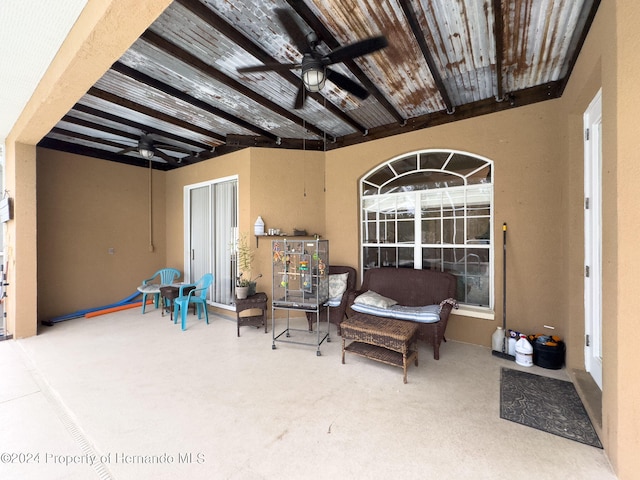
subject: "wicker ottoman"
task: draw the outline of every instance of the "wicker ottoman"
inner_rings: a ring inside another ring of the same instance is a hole
[[[369,316],[362,316],[357,312],[341,323],[342,343],[342,363],[345,364],[345,352],[350,352],[374,360],[394,366],[399,366],[403,368],[403,382],[407,384],[407,366],[413,359],[418,367],[418,354],[416,346],[416,340],[418,325],[413,322],[377,317],[373,319]],[[354,340],[347,346],[346,340]]]

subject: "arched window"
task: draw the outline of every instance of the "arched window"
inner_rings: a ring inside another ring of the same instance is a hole
[[[468,305],[493,308],[493,244],[492,240],[493,214],[492,161],[472,154],[449,150],[422,150],[391,159],[364,176],[360,183],[361,219],[361,263],[363,270],[378,267],[433,269],[450,272],[458,278],[458,302]]]

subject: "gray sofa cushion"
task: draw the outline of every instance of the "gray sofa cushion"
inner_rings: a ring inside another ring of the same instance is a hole
[[[404,320],[408,320],[420,323],[432,323],[440,321],[440,305],[414,306],[394,305],[387,308],[377,307],[369,305],[354,303],[351,308],[357,312],[369,314],[382,317]]]

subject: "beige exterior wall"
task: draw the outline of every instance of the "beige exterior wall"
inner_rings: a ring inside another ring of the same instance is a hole
[[[166,266],[181,268],[181,264],[167,264],[165,194],[165,172],[140,168],[44,149],[38,149],[37,172],[38,192],[38,316],[41,321],[89,308],[94,308],[118,302],[134,293],[141,280],[152,276],[157,270]]]
[[[237,175],[239,198],[239,231],[248,234],[255,256],[252,273],[255,278],[261,272],[264,276],[258,280],[258,290],[271,292],[270,274],[271,268],[270,239],[263,238],[258,241],[253,236],[255,220],[261,215],[267,228],[279,228],[284,232],[292,233],[294,228],[305,229],[310,233],[324,234],[325,217],[324,212],[324,154],[320,152],[305,152],[271,149],[245,149],[239,152],[168,172],[167,179],[167,237],[169,263],[175,265],[184,265],[184,214],[183,201],[185,187]]]
[[[495,161],[495,240],[499,247],[502,221],[509,225],[508,272],[508,325],[533,332],[551,322],[568,342],[569,368],[583,368],[583,340],[582,113],[599,87],[603,87],[604,111],[603,231],[605,316],[604,339],[603,444],[621,480],[632,479],[640,469],[639,413],[636,407],[640,392],[640,366],[637,349],[634,280],[640,258],[635,248],[640,231],[635,212],[638,173],[636,111],[640,100],[637,20],[640,15],[638,2],[602,2],[596,20],[562,99],[389,138],[322,154],[250,149],[164,174],[159,173],[154,211],[165,219],[157,219],[156,255],[149,255],[145,203],[146,170],[38,150],[37,225],[36,221],[35,144],[159,13],[163,2],[146,2],[143,8],[123,0],[110,2],[113,9],[93,17],[93,26],[65,44],[66,64],[53,68],[7,141],[7,184],[16,200],[16,219],[8,223],[9,326],[18,337],[34,334],[38,315],[30,297],[37,291],[39,308],[54,312],[85,307],[85,300],[104,301],[94,293],[76,294],[76,290],[105,271],[100,283],[117,301],[156,264],[179,265],[183,264],[183,186],[231,175],[240,176],[240,229],[251,232],[257,215],[263,215],[268,228],[304,228],[331,240],[331,262],[358,266],[358,179],[372,168],[397,155],[422,148],[452,148],[480,155]],[[501,317],[501,248],[496,249],[496,321],[453,316],[447,337],[484,345]],[[91,208],[83,219],[92,230],[103,228],[98,219],[102,216],[117,224],[109,243],[98,235],[87,238],[87,246],[75,242],[86,232],[70,218],[69,201],[80,200]],[[97,169],[110,181],[110,200],[124,210],[122,218],[111,217],[109,205],[91,197],[92,171]],[[44,282],[53,275],[68,282],[59,299]],[[263,244],[259,244],[257,269],[270,272]],[[125,252],[134,261],[118,263],[118,245],[128,243]],[[72,256],[63,261],[52,258],[70,256],[71,241],[86,265]],[[116,247],[115,256],[104,259],[105,249]],[[132,10],[150,15],[123,15]],[[259,288],[268,291],[269,286],[264,279]],[[35,226],[40,229],[36,252]],[[89,2],[94,11],[101,2]]]
[[[602,43],[615,40],[614,56],[603,50],[603,72],[615,71],[617,75],[606,75],[605,86],[611,88],[605,113],[612,124],[606,128],[611,137],[604,147],[606,186],[606,219],[602,228],[609,233],[605,236],[606,260],[604,298],[613,302],[605,308],[606,317],[611,326],[605,330],[605,371],[607,382],[603,398],[604,420],[612,451],[611,457],[621,479],[632,478],[640,472],[640,435],[640,416],[638,406],[640,395],[640,369],[639,354],[636,346],[637,324],[636,281],[640,260],[638,249],[640,226],[637,215],[639,174],[637,113],[640,102],[640,91],[637,80],[640,74],[640,37],[637,26],[640,15],[640,5],[636,2],[616,1],[617,9],[606,10],[606,36]]]
[[[37,292],[37,235],[36,220],[37,216],[36,199],[36,147],[28,144],[7,141],[5,180],[6,193],[14,202],[14,219],[5,224],[5,269],[7,281],[5,307],[7,331],[13,333],[14,337],[25,337],[35,335],[37,331],[36,315],[37,307],[33,299],[33,292]]]
[[[557,115],[558,101],[554,100],[483,117],[476,118],[328,152],[327,160],[327,236],[331,240],[332,262],[348,264],[358,268],[359,250],[358,224],[359,220],[358,180],[376,166],[399,155],[421,149],[450,149],[463,151],[482,156],[494,161],[494,196],[495,288],[496,292],[495,321],[453,315],[447,328],[447,338],[489,346],[491,334],[502,321],[502,223],[508,224],[507,281],[507,323],[509,328],[529,333],[542,331],[543,324],[555,325],[560,336],[566,334],[565,316],[557,314],[565,296],[565,285],[561,275],[562,253],[560,247],[563,233],[557,220],[564,189],[564,178],[557,174],[557,166],[562,163],[559,151],[562,139]]]
[[[564,222],[567,227],[563,244],[566,282],[568,286],[568,364],[573,368],[583,368],[584,363],[583,246],[583,124],[582,115],[598,90],[602,87],[603,119],[603,165],[602,172],[603,206],[602,210],[603,254],[603,443],[620,479],[634,479],[640,469],[640,459],[637,455],[640,445],[637,433],[640,429],[637,401],[640,396],[640,369],[635,341],[636,330],[635,277],[640,261],[636,242],[640,235],[640,227],[635,214],[640,166],[637,157],[637,114],[640,97],[636,79],[640,73],[640,36],[637,31],[637,21],[640,16],[640,5],[636,2],[601,2],[599,11],[562,99],[561,104],[567,132],[565,176],[569,192],[564,201]]]
[[[7,280],[9,284],[6,306],[8,331],[18,338],[34,335],[37,331],[38,320],[37,305],[32,296],[38,291],[37,273],[36,151],[35,145],[129,47],[172,1],[170,0],[89,0],[20,116],[6,140],[6,166],[5,179],[8,195],[15,199],[15,219],[7,224],[6,263],[8,267]]]

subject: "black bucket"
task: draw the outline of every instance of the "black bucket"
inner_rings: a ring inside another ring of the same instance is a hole
[[[546,345],[536,342],[533,343],[533,363],[536,365],[544,368],[557,370],[562,368],[565,358],[565,342],[560,341],[555,345]]]

